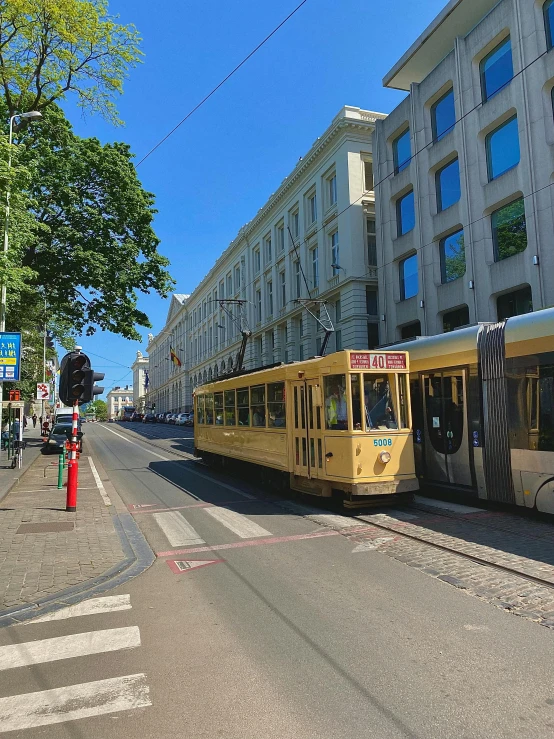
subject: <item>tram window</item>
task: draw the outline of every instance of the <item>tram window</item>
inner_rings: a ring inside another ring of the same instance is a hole
[[[362,409],[361,402],[360,379],[359,375],[351,375],[352,410],[353,424],[353,430],[362,430]]]
[[[268,423],[269,427],[282,428],[286,427],[285,400],[285,386],[283,382],[268,384],[267,389],[267,397]]]
[[[364,390],[365,412],[367,430],[384,429],[398,429],[395,415],[393,395],[391,391],[388,375],[378,375],[366,373],[364,376]]]
[[[247,388],[237,389],[237,401],[238,423],[239,426],[249,426],[250,422],[249,395],[249,389]]]
[[[214,406],[214,401],[213,394],[209,394],[205,396],[205,424],[213,424]]]
[[[224,395],[225,411],[225,426],[236,426],[236,394],[234,389],[230,391],[225,391]]]
[[[215,425],[223,425],[223,418],[224,420],[223,411],[223,393],[214,393],[214,405]]]
[[[346,390],[346,378],[343,373],[342,375],[330,375],[324,378],[325,408],[326,428],[334,430],[346,430],[348,427],[348,420]]]
[[[399,391],[399,424],[400,428],[409,428],[407,402],[406,403],[407,393],[407,379],[406,375],[398,374]]]
[[[204,396],[199,395],[197,398],[197,424],[204,424]]]
[[[265,427],[266,423],[265,396],[265,385],[259,385],[251,388],[250,392],[251,396],[250,402],[251,404],[251,410],[252,426],[257,427]]]

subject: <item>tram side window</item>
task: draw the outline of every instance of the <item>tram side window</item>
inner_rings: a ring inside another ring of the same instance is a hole
[[[252,422],[252,426],[257,427],[266,427],[265,394],[265,385],[251,387],[250,391],[251,395],[250,404]]]
[[[214,399],[213,394],[209,394],[205,396],[205,424],[213,424],[214,406]]]
[[[407,376],[400,374],[398,376],[400,402],[399,413],[400,428],[409,428],[407,401]]]
[[[356,373],[355,375],[351,375],[351,384],[352,404],[353,430],[362,430],[362,412],[361,401],[360,378]]]
[[[235,390],[224,391],[225,415],[225,426],[236,426],[236,396]]]
[[[199,395],[197,398],[197,424],[204,424],[204,400],[205,400],[203,395]]]
[[[346,430],[348,427],[348,419],[346,389],[346,378],[343,373],[342,375],[330,375],[324,378],[325,407],[326,429],[335,430]]]
[[[223,411],[223,393],[214,393],[214,403],[215,425],[223,425],[224,418]]]
[[[366,423],[368,431],[378,429],[398,429],[394,407],[393,395],[387,375],[379,375],[366,373],[364,376],[364,394]]]
[[[267,397],[268,423],[269,427],[280,428],[284,428],[286,425],[285,402],[285,386],[283,382],[268,384],[267,389]]]
[[[510,447],[542,451],[554,451],[554,352],[548,354],[506,359],[507,390],[510,430]]]
[[[247,388],[237,389],[237,401],[238,423],[239,426],[250,426],[249,394],[249,389]]]

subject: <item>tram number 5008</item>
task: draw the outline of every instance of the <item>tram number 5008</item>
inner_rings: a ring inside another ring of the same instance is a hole
[[[392,446],[393,442],[392,438],[375,438],[373,441],[375,447],[379,447]]]

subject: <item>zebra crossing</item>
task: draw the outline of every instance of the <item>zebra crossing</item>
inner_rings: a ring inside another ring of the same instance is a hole
[[[120,676],[107,676],[103,679],[69,685],[56,686],[41,690],[0,697],[0,734],[23,730],[151,706],[147,677],[143,672]],[[110,652],[139,649],[141,645],[140,629],[136,625],[59,635],[32,640],[33,625],[129,610],[131,606],[129,594],[94,598],[40,617],[22,627],[29,632],[29,641],[0,646],[0,675],[8,677],[18,670],[24,670],[24,681],[33,679],[36,670],[41,677],[41,684],[48,683],[48,668],[43,666],[56,661],[90,657]],[[60,624],[53,622],[49,628],[59,630]],[[87,673],[85,661],[83,672]]]

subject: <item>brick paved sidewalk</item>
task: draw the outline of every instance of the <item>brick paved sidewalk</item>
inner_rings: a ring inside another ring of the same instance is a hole
[[[58,455],[39,455],[13,489],[0,503],[0,617],[3,611],[27,604],[36,604],[56,593],[99,576],[126,558],[120,538],[113,523],[123,505],[116,495],[111,493],[113,501],[104,494],[104,500],[96,483],[88,456],[84,454],[80,457],[78,506],[76,513],[65,513],[66,488],[57,489]],[[64,471],[64,482],[68,476]]]

